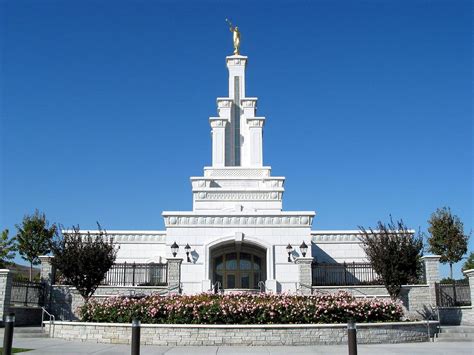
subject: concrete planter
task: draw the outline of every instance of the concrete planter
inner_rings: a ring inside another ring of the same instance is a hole
[[[268,346],[289,345],[326,345],[347,343],[347,330],[345,324],[309,324],[287,325],[211,325],[143,324],[141,330],[141,345],[181,346],[192,346],[199,345],[210,346],[233,345]],[[357,324],[358,334],[358,342],[362,344],[377,343],[395,343],[428,341],[428,325],[430,329],[429,333],[432,337],[438,328],[438,322],[430,321],[429,323],[423,322],[361,323]],[[101,343],[128,344],[131,338],[131,324],[111,323],[61,322],[54,323],[51,333],[51,337],[73,340],[93,341]],[[49,323],[45,323],[46,330],[49,331]]]

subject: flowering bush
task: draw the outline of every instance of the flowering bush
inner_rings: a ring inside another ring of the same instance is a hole
[[[138,318],[144,323],[189,324],[276,324],[339,323],[346,322],[350,317],[358,322],[370,322],[399,321],[403,313],[401,305],[390,300],[370,299],[357,299],[344,291],[334,295],[322,294],[308,296],[281,294],[238,294],[218,295],[206,293],[194,295],[184,295],[162,296],[154,295],[141,298],[110,298],[101,302],[93,300],[83,306],[80,311],[83,321],[96,322],[131,322],[133,318]]]

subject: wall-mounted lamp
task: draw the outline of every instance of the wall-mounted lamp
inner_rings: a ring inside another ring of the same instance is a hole
[[[187,258],[187,262],[191,262],[190,254],[191,248],[188,243],[187,245],[186,243],[185,249],[184,247],[186,254]]]
[[[288,255],[288,262],[289,262],[293,261],[291,259],[291,255],[293,251],[293,246],[292,248],[291,244],[288,244],[286,248]]]
[[[304,240],[303,242],[300,246],[300,250],[303,257],[306,257],[306,252],[307,254],[308,247],[305,243]]]
[[[177,243],[175,242],[171,245],[171,249],[173,257],[176,257],[177,253],[178,253],[179,247]]]

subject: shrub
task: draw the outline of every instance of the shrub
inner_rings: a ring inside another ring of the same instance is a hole
[[[297,324],[322,323],[344,323],[349,319],[353,319],[358,322],[370,322],[399,321],[404,313],[400,304],[391,300],[371,299],[357,299],[344,291],[334,295],[322,294],[308,296],[281,294],[240,294],[218,295],[206,293],[194,295],[181,295],[163,296],[155,295],[138,298],[123,297],[119,298],[111,298],[101,301],[92,300],[81,308],[80,312],[83,321],[97,322],[130,323],[133,318],[139,318],[143,323],[172,324]]]

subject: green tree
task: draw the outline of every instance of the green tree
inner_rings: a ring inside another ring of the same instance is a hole
[[[453,279],[453,271],[452,267],[454,263],[460,261],[467,251],[467,247],[469,236],[464,233],[463,223],[461,221],[457,216],[452,214],[450,208],[445,207],[436,210],[431,216],[428,222],[429,226],[428,230],[430,234],[428,240],[430,252],[441,256],[440,261],[442,263],[448,263],[450,267],[450,278]]]
[[[39,256],[47,254],[50,252],[50,243],[56,231],[56,225],[50,225],[46,218],[45,214],[36,210],[33,215],[26,215],[23,219],[21,225],[16,224],[17,232],[16,238],[17,242],[17,249],[19,253],[24,259],[30,263],[30,267],[29,280],[32,281],[32,275],[33,265],[39,264]]]
[[[421,259],[420,259],[423,247],[423,242],[420,234],[416,235],[406,227],[402,220],[394,222],[390,216],[390,222],[386,224],[379,221],[376,229],[359,227],[362,233],[360,240],[370,263],[371,263],[374,270],[379,276],[390,295],[394,300],[398,297],[401,291],[401,286],[406,284],[415,283],[419,278],[422,272]]]
[[[0,267],[4,267],[8,264],[10,260],[14,258],[16,249],[16,242],[14,237],[10,238],[8,237],[9,231],[10,230],[6,229],[1,233],[0,242]]]
[[[74,227],[70,230],[61,234],[57,232],[51,247],[54,257],[51,262],[61,273],[66,282],[76,288],[87,303],[91,296],[92,296],[107,272],[115,262],[118,248],[115,245],[112,238],[108,238],[106,232],[99,227],[99,233],[95,235],[81,233],[79,227]]]
[[[471,252],[469,256],[464,264],[462,268],[463,271],[467,270],[474,269],[474,252]]]

